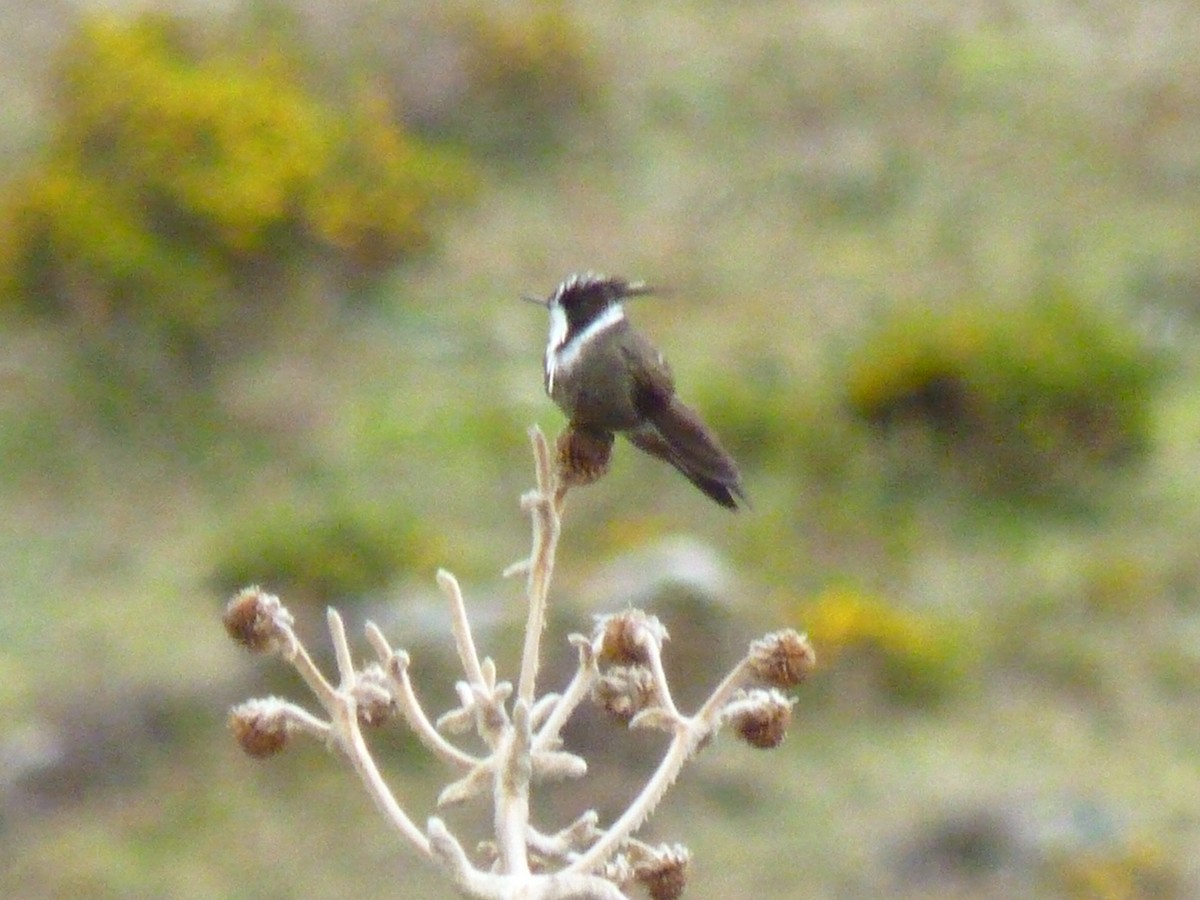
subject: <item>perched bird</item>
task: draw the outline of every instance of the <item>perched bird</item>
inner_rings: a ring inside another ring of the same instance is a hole
[[[566,415],[579,447],[601,447],[604,465],[615,432],[623,435],[639,449],[672,465],[706,495],[722,506],[734,510],[746,500],[738,467],[697,413],[678,399],[671,371],[661,352],[629,323],[622,302],[625,298],[653,292],[645,283],[587,273],[568,276],[547,299],[524,297],[547,308],[550,320],[544,375],[546,392]]]

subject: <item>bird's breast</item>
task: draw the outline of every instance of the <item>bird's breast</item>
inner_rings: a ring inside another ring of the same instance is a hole
[[[607,431],[623,431],[634,427],[641,421],[632,401],[628,373],[619,354],[604,353],[589,347],[577,356],[569,367],[559,369],[547,377],[547,390],[553,400],[573,423],[592,426]]]

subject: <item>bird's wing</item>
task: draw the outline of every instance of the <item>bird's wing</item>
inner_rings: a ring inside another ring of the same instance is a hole
[[[628,327],[621,346],[626,369],[630,374],[631,400],[640,413],[647,416],[650,411],[666,406],[674,396],[675,388],[673,376],[669,365],[661,353],[643,335]],[[651,366],[646,363],[652,360],[657,364]]]
[[[639,448],[670,462],[691,478],[710,479],[721,484],[740,487],[740,476],[736,464],[696,413],[676,396],[671,371],[663,360],[661,366],[652,368],[638,364],[638,360],[647,358],[644,353],[657,354],[656,350],[640,335],[630,334],[631,343],[638,340],[641,345],[624,348],[632,380],[633,404],[641,416],[654,426],[657,436],[643,434],[629,437]]]

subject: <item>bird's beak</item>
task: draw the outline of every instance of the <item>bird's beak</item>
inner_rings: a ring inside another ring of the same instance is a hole
[[[549,304],[548,300],[541,298],[528,295],[521,295],[520,299],[526,302],[533,303],[547,309]]]

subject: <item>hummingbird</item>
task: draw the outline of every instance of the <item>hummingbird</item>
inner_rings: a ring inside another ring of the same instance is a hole
[[[746,500],[737,464],[696,412],[677,397],[672,372],[662,353],[628,322],[623,303],[626,298],[654,293],[646,283],[588,272],[567,277],[547,299],[526,296],[522,299],[544,306],[549,312],[549,334],[544,359],[544,385],[547,394],[568,418],[571,429],[603,445],[611,444],[614,434],[621,434],[637,448],[672,465],[709,498],[733,511]]]

